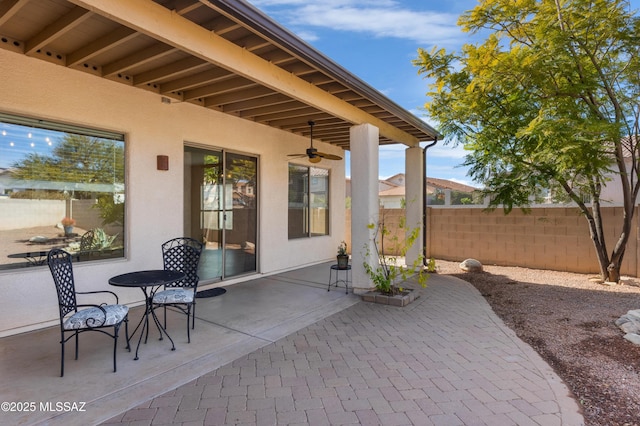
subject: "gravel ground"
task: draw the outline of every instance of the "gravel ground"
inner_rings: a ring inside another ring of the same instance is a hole
[[[50,226],[45,226],[22,229],[0,230],[0,257],[2,265],[17,264],[29,266],[23,258],[17,259],[7,258],[9,254],[33,251],[48,250],[54,247],[66,246],[72,240],[64,238],[64,231],[53,224]],[[35,236],[46,237],[51,239],[51,243],[33,243],[28,240]],[[86,231],[75,226],[74,231],[80,235]]]
[[[477,288],[500,318],[523,340],[532,346],[554,369],[572,391],[583,410],[586,426],[640,425],[640,347],[633,344],[623,338],[623,333],[613,322],[630,310],[640,309],[640,278],[624,277],[623,284],[612,286],[601,284],[590,275],[513,267],[484,265],[484,273],[465,273],[459,267],[459,262],[437,261],[438,273],[455,276],[469,282]]]

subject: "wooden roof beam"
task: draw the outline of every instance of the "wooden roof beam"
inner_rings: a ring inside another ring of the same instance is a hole
[[[32,54],[52,41],[60,37],[90,17],[93,13],[83,7],[76,6],[68,13],[46,27],[38,34],[34,35],[31,39],[27,40],[25,44],[25,54],[29,55]]]

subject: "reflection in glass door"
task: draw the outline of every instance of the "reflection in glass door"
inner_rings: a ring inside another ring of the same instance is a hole
[[[191,147],[185,147],[185,232],[190,236],[201,240],[205,245],[199,269],[200,280],[222,279],[256,271],[257,213],[257,158],[244,155]]]

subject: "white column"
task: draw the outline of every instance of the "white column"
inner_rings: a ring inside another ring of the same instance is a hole
[[[379,178],[378,174],[379,144],[379,129],[369,124],[362,124],[350,128],[350,156],[352,221],[351,225],[352,247],[352,282],[355,293],[363,293],[372,289],[373,284],[366,273],[363,265],[366,261],[375,268],[378,264],[373,243],[374,231],[367,226],[372,223],[377,223],[379,212]]]
[[[410,232],[418,232],[418,236],[414,243],[408,249],[406,255],[406,266],[412,266],[417,259],[418,261],[423,253],[424,240],[423,237],[423,210],[424,212],[423,199],[424,172],[423,163],[424,159],[423,154],[423,150],[418,146],[407,148],[405,152],[405,165],[406,181],[405,185],[406,223],[406,236],[408,239]]]

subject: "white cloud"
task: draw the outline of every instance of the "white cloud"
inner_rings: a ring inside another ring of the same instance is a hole
[[[436,145],[428,149],[427,156],[433,158],[446,158],[462,160],[469,152],[464,149],[461,145],[455,146],[451,144],[445,146],[443,142],[439,141]]]
[[[362,33],[376,37],[390,37],[411,40],[424,45],[447,45],[454,40],[459,40],[466,37],[456,25],[458,15],[425,10],[413,10],[400,6],[397,1],[389,0],[251,0],[253,4],[270,12],[269,8],[278,8],[277,14],[284,17],[287,25],[307,27],[328,28],[335,31],[348,31]]]
[[[308,30],[301,30],[296,32],[296,35],[303,40],[309,43],[316,41],[320,38],[319,37],[315,32]]]
[[[436,145],[428,149],[427,154],[427,158],[447,159],[456,160],[457,164],[462,163],[465,156],[470,153],[461,146],[445,145],[441,140]],[[379,155],[380,161],[389,160],[395,160],[400,159],[404,160],[406,148],[408,147],[402,144],[396,144],[392,145],[383,145],[379,147]]]

